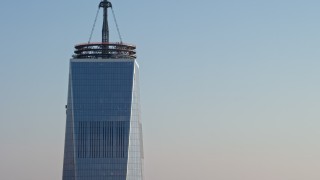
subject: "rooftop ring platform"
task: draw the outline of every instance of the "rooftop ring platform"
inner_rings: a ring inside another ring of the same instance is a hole
[[[88,43],[75,45],[75,49],[74,53],[73,58],[78,59],[95,59],[99,58],[108,59],[135,59],[136,57],[136,46],[122,43],[101,42],[96,42],[98,43]]]

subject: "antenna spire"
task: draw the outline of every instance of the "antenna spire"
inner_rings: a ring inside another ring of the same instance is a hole
[[[107,0],[102,0],[99,5],[99,8],[103,8],[103,20],[102,37],[102,42],[109,42],[109,34],[108,17],[108,8],[112,8],[112,3]]]
[[[122,43],[122,39],[112,6],[111,2],[107,0],[101,0],[99,5],[88,43],[84,44],[80,44],[76,45],[74,53],[73,58],[78,59],[96,59],[100,58],[105,59],[136,59],[136,46]],[[103,19],[102,38],[102,42],[94,43],[90,43],[94,29],[100,9],[101,7],[104,10],[103,15]],[[120,43],[113,43],[109,42],[109,37],[108,14],[108,8],[111,8],[115,23],[118,33],[120,39]]]

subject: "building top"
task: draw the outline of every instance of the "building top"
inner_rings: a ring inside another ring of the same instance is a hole
[[[95,43],[89,43],[76,45],[74,53],[73,58],[80,59],[96,59],[100,58],[107,59],[124,59],[128,58],[131,59],[135,59],[136,57],[136,47],[133,45],[126,44],[122,43],[99,42]]]
[[[136,46],[127,44],[120,42],[112,43],[114,42],[109,42],[109,36],[108,13],[108,8],[112,8],[112,3],[107,0],[102,0],[99,5],[99,9],[103,7],[103,17],[102,38],[102,42],[90,43],[90,39],[88,43],[75,45],[75,49],[74,53],[73,58],[78,59],[96,59],[100,58],[105,59],[135,59],[136,57]],[[120,34],[118,30],[119,35],[121,40],[121,38]],[[96,14],[98,15],[99,10]],[[118,29],[118,25],[117,28]]]

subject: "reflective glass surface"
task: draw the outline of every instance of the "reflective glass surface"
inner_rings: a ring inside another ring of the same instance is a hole
[[[138,80],[138,67],[135,60],[121,61],[104,61],[100,60],[94,61],[90,60],[71,60],[70,67],[68,97],[64,163],[63,176],[63,180],[142,180],[142,160],[143,156],[142,147],[142,132],[140,118],[139,87]]]

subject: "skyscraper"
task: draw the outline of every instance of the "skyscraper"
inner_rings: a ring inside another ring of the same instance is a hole
[[[63,173],[63,180],[143,180],[143,156],[142,127],[140,118],[139,75],[139,68],[136,58],[135,46],[122,43],[109,43],[108,10],[113,7],[108,0],[102,0],[98,7],[103,8],[103,19],[102,42],[96,43],[88,43],[76,45],[73,57],[70,61],[68,95],[68,100],[66,108],[66,128]]]

